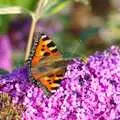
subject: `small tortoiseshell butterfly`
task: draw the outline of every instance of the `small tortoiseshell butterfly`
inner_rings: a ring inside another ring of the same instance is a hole
[[[30,78],[35,84],[41,87],[44,87],[47,92],[51,94],[56,92],[56,91],[60,85],[60,83],[63,78],[67,64],[68,64],[68,60],[63,59],[62,55],[61,54],[57,49],[56,46],[52,40],[45,34],[36,33],[34,37],[32,46],[30,54],[26,63],[29,67],[30,72],[29,70]]]

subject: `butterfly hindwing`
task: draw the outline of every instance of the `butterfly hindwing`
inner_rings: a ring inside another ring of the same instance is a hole
[[[42,84],[42,87],[46,88],[46,91],[50,93],[53,93],[59,88],[61,80],[63,79],[64,71],[65,73],[64,69],[65,70],[64,68],[60,68],[50,71],[42,73],[43,72],[37,72],[39,71],[36,72],[32,71],[34,72],[33,75],[33,76],[35,79],[35,80],[39,81],[37,82],[39,86],[40,83],[40,87]]]
[[[55,44],[47,35],[43,34],[37,33],[34,38],[34,39],[30,55],[27,61],[27,63],[30,67],[30,75],[34,82],[38,85],[44,87],[47,92],[52,93],[54,93],[60,85],[60,83],[63,78],[65,72],[66,64],[67,66],[67,61],[63,59],[61,54],[60,53],[57,49]]]

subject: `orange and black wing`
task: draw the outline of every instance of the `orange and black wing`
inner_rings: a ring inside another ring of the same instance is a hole
[[[55,43],[46,35],[44,34],[37,33],[34,38],[33,44],[31,50],[30,55],[27,61],[27,63],[30,67],[30,71],[31,77],[34,82],[35,83],[40,86],[44,87],[49,93],[54,93],[60,85],[60,83],[63,78],[65,72],[66,64],[67,66],[67,61],[62,58],[62,56],[56,47]]]

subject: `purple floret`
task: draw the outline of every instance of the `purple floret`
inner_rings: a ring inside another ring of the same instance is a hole
[[[50,97],[46,96],[41,88],[35,87],[35,85],[29,81],[28,74],[28,67],[20,68],[9,74],[0,78],[0,92],[5,92],[9,93],[12,97],[14,103],[22,103],[26,107],[25,112],[23,112],[22,120],[119,120],[120,118],[120,47],[113,46],[110,48],[103,52],[98,52],[88,58],[88,62],[86,63],[77,58],[72,60],[67,67],[65,75],[60,87],[55,94]]]

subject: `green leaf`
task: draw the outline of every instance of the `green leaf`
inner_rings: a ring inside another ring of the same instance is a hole
[[[1,15],[3,16],[0,16],[0,33],[5,33],[7,30],[9,22],[9,16],[5,15]]]
[[[36,3],[37,5],[38,0],[23,0],[25,1],[19,0],[0,0],[0,8],[3,7],[20,7],[24,9],[28,9],[30,11],[34,10],[36,7]]]
[[[62,8],[64,8],[72,1],[74,0],[54,0],[49,2],[48,3],[48,4],[43,12],[42,17],[47,17],[55,14],[62,10],[64,9]]]
[[[8,74],[9,72],[5,70],[0,68],[0,75]]]

